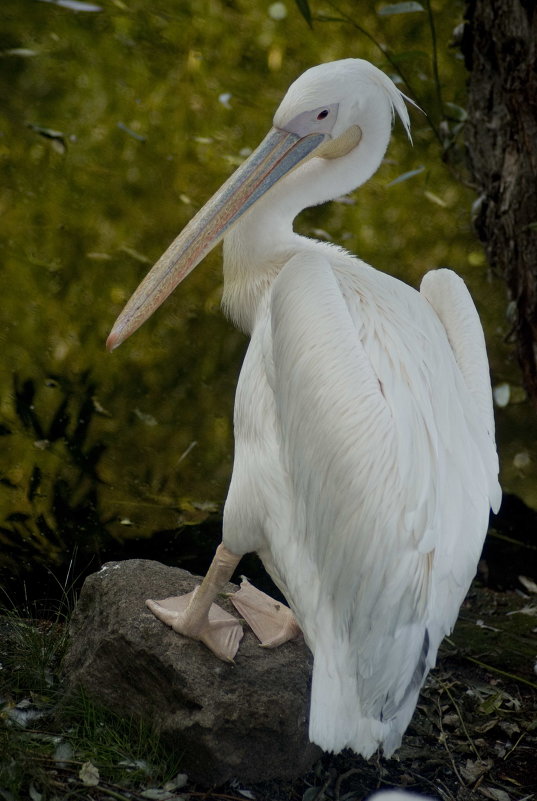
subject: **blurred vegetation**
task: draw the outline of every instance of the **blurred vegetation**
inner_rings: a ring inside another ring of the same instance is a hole
[[[348,56],[368,58],[398,80],[402,89],[415,97],[425,113],[413,110],[413,148],[398,124],[384,164],[372,180],[349,199],[304,212],[296,225],[304,233],[336,240],[374,265],[416,286],[427,269],[450,265],[467,280],[485,324],[495,385],[500,386],[497,419],[504,487],[537,508],[535,419],[521,388],[510,340],[509,311],[502,282],[490,272],[471,229],[471,205],[476,200],[465,176],[461,128],[464,121],[465,71],[452,32],[462,22],[462,2],[432,1],[440,84],[436,79],[428,10],[387,15],[385,2],[311,2],[311,26],[291,1],[271,3],[242,0],[107,0],[92,4],[30,0],[3,0],[0,10],[0,150],[1,278],[0,335],[4,352],[0,365],[0,534],[3,566],[20,573],[26,559],[59,560],[76,546],[95,554],[103,536],[117,542],[198,521],[224,501],[232,463],[232,413],[234,388],[247,341],[223,317],[219,308],[222,282],[219,251],[212,254],[142,330],[111,356],[103,349],[107,333],[131,291],[174,236],[268,129],[274,110],[290,82],[309,65]]]

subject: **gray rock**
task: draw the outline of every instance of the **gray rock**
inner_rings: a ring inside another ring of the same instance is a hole
[[[110,562],[85,581],[71,624],[69,651],[65,662],[67,695],[80,687],[101,705],[123,716],[135,716],[149,723],[171,747],[184,754],[182,768],[192,780],[209,785],[219,784],[232,778],[252,782],[275,778],[294,778],[306,772],[321,751],[310,743],[307,737],[312,657],[302,640],[291,642],[277,649],[262,649],[247,626],[234,665],[228,665],[219,660],[201,644],[178,635],[155,618],[145,606],[145,600],[190,592],[201,580],[182,570],[146,560]],[[228,600],[218,603],[228,611],[236,613]]]

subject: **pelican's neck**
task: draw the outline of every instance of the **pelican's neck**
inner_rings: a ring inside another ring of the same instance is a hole
[[[294,232],[292,226],[294,216],[282,215],[277,194],[271,191],[257,202],[237,223],[225,237],[223,252],[224,290],[222,304],[225,312],[240,329],[250,334],[259,315],[265,307],[271,285],[284,265],[298,250],[304,239]]]
[[[366,182],[378,169],[388,145],[391,128],[391,112],[387,106],[367,116],[367,124],[362,126],[362,138],[358,146],[345,156],[334,159],[313,158],[281,179],[244,214],[224,239],[224,285],[223,306],[228,315],[238,327],[250,334],[266,302],[271,285],[285,263],[301,249],[308,249],[313,243],[293,231],[293,221],[302,210],[348,193]]]

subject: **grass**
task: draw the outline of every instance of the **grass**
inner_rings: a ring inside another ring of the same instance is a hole
[[[2,656],[2,671],[0,675],[0,693],[30,693],[44,696],[50,693],[56,683],[58,667],[66,647],[66,625],[61,619],[33,619],[19,616],[15,611],[6,610],[0,617],[0,628],[4,642],[0,649]]]
[[[133,786],[138,786],[149,781],[164,783],[171,781],[180,771],[180,755],[170,755],[150,728],[140,720],[122,718],[97,706],[82,692],[69,702],[69,706],[62,710],[62,719],[67,722],[68,728],[65,735],[67,739],[84,759],[98,766],[103,778],[113,781],[122,775]]]
[[[157,737],[141,721],[122,719],[101,708],[81,692],[62,704],[61,664],[68,640],[68,612],[60,607],[59,611],[46,617],[18,613],[12,609],[2,609],[0,616],[0,800],[11,801],[28,798],[37,801],[89,798],[91,776],[98,777],[99,794],[90,797],[133,798],[145,790],[162,788],[180,772],[179,758],[166,750]]]

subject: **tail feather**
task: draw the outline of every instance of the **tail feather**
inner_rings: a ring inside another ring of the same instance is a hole
[[[383,703],[377,705],[376,714],[372,711],[368,691],[369,681],[360,680],[356,660],[349,643],[342,638],[336,638],[330,643],[316,644],[312,685],[309,735],[311,740],[325,750],[337,753],[348,747],[368,759],[380,746],[388,757],[397,749],[413,715],[420,691],[435,655],[430,653],[430,642],[427,630],[425,630],[421,649],[418,653],[414,668],[407,680],[406,689],[398,699],[394,698],[393,687],[386,687]]]
[[[334,653],[328,653],[323,649],[317,649],[315,654],[312,685],[309,737],[311,741],[327,751],[338,753],[346,747],[350,747],[367,758],[375,752],[385,736],[386,724],[372,718],[364,717],[358,696],[356,677],[339,669],[344,662],[339,651],[339,665],[335,665]]]

